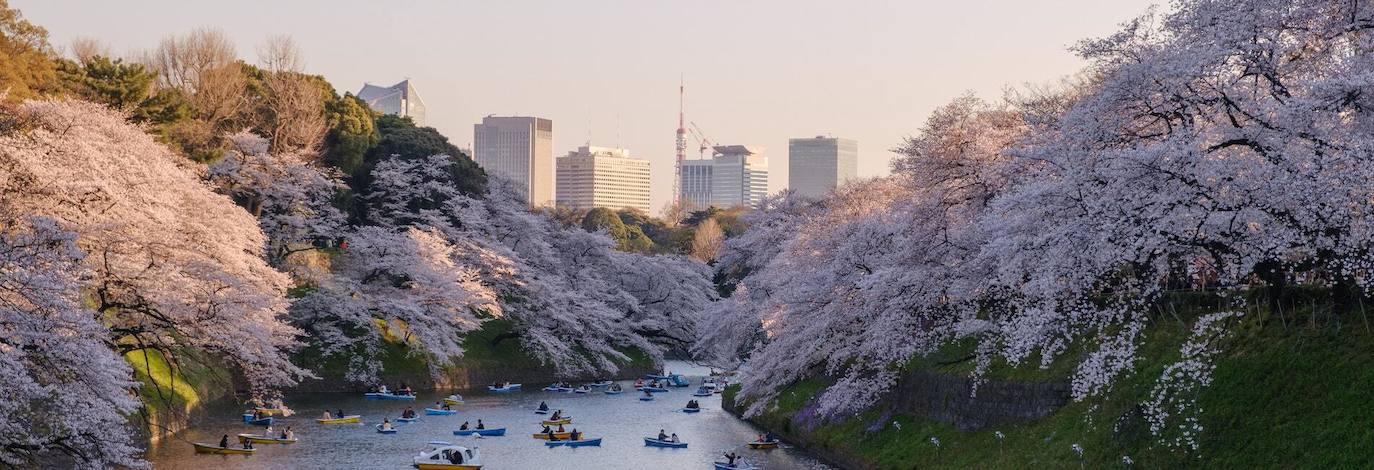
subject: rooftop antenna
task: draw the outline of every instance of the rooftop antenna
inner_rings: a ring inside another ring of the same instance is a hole
[[[686,158],[687,138],[687,129],[685,123],[684,105],[685,101],[685,83],[684,74],[680,74],[679,99],[679,124],[676,130],[675,155],[676,159],[673,183],[673,200],[676,206],[681,206],[682,202],[680,187],[681,175],[683,162]]]

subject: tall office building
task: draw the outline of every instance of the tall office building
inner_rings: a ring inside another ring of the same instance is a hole
[[[768,164],[762,147],[741,145],[714,146],[714,157],[710,160],[687,160],[683,162],[680,181],[681,199],[692,207],[703,208],[708,206],[727,207],[741,205],[756,207],[768,193]]]
[[[650,213],[650,161],[631,157],[626,149],[589,146],[582,146],[557,160],[557,203],[573,208],[583,210],[599,207],[614,209],[631,208]]]
[[[789,186],[796,194],[816,198],[822,197],[839,185],[857,178],[858,164],[857,140],[842,138],[818,136],[812,138],[795,138],[789,140]]]
[[[422,126],[425,124],[425,105],[408,79],[389,87],[383,87],[365,83],[364,87],[358,92],[356,96],[374,110],[378,112],[411,118],[415,124]]]
[[[474,126],[474,159],[487,173],[508,178],[516,183],[526,201],[532,206],[544,206],[553,204],[555,200],[555,173],[552,149],[552,125],[550,120],[536,117],[508,117],[486,116],[481,123]]]

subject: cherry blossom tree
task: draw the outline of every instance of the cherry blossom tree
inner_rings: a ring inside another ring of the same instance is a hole
[[[266,264],[262,257],[266,239],[252,216],[203,184],[192,163],[178,157],[119,115],[98,105],[74,101],[26,102],[16,113],[30,128],[0,136],[0,194],[14,213],[49,218],[76,235],[76,245],[85,252],[86,283],[91,301],[111,332],[107,340],[118,353],[151,347],[170,352],[173,348],[189,347],[221,354],[240,368],[256,390],[290,385],[308,373],[288,362],[284,351],[295,346],[298,331],[280,320],[287,306],[283,295],[289,279]]]
[[[96,320],[96,314],[82,306],[80,297],[84,282],[83,254],[77,247],[77,234],[61,229],[51,218],[23,218],[5,201],[0,199],[0,383],[4,383],[5,397],[0,403],[0,465],[20,467],[69,461],[73,467],[98,469],[113,466],[143,468],[125,417],[139,405],[130,390],[134,386],[129,365],[105,343],[111,332]]]

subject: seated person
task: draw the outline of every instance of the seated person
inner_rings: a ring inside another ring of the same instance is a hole
[[[576,441],[581,439],[581,433],[575,428],[571,431],[570,436],[570,440]]]
[[[338,409],[336,413],[336,417],[339,418],[344,418],[345,416],[342,410],[343,409]]]
[[[550,433],[552,432],[552,428],[547,425],[546,424],[540,432],[545,434]]]
[[[460,427],[459,430],[468,430],[469,428],[469,424],[466,420]]]
[[[564,433],[565,431],[565,429],[563,425],[561,424],[559,424],[557,430],[558,433]]]
[[[477,424],[476,429],[481,430],[485,429],[485,428],[484,424],[481,419],[479,419]]]
[[[219,447],[223,448],[227,448],[228,446],[228,435],[226,434],[222,436],[222,437],[219,444]]]
[[[670,437],[670,441],[676,443],[680,442],[679,437],[675,434],[677,433],[673,433]]]
[[[322,415],[322,419],[333,419],[333,417],[330,412],[331,411],[325,410]]]
[[[667,441],[668,435],[661,429],[659,433],[658,434],[657,440],[662,441]]]
[[[540,411],[548,411],[549,408],[546,402],[541,401],[541,402],[538,409]]]

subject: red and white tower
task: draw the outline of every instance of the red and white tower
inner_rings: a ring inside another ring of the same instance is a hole
[[[674,178],[672,187],[673,189],[673,200],[675,204],[682,204],[681,191],[682,164],[686,157],[687,139],[687,135],[688,131],[685,126],[685,121],[683,108],[685,91],[685,86],[680,78],[679,95],[679,125],[676,131],[676,157]]]

